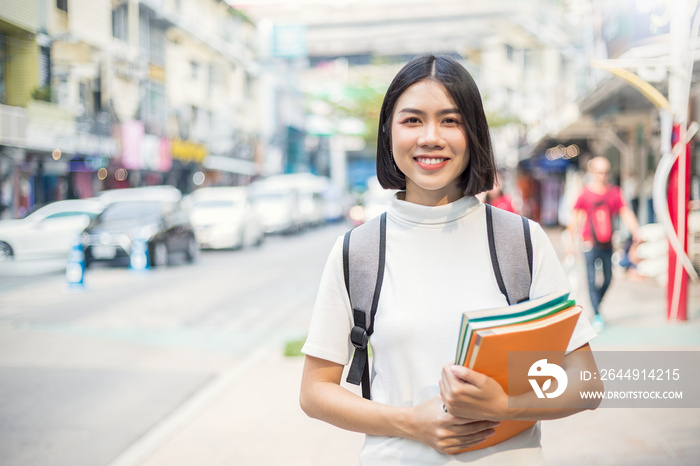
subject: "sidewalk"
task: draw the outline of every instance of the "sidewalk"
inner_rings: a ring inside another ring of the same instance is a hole
[[[154,435],[151,444],[118,465],[168,466],[203,465],[247,466],[272,465],[336,466],[356,465],[363,435],[344,431],[306,417],[297,404],[303,358],[284,358],[281,349],[270,349],[253,357],[247,369],[240,369],[221,383],[218,390],[211,390],[190,407],[188,414],[166,420],[160,440]],[[542,424],[544,451],[550,465],[628,465],[695,464],[700,456],[700,409],[617,409],[605,408]],[[700,350],[700,283],[691,284],[689,294],[689,320],[685,322],[668,322],[665,317],[665,289],[652,280],[637,281],[616,276],[601,309],[609,324],[592,344],[593,350]],[[583,287],[577,295],[584,306],[587,293]]]
[[[542,423],[542,444],[549,465],[696,465],[700,454],[700,409],[672,409],[650,408],[640,409],[605,408],[577,414],[571,417]],[[688,297],[688,320],[671,322],[666,317],[666,288],[652,279],[633,279],[617,273],[600,308],[608,325],[591,344],[593,351],[640,350],[683,351],[700,351],[700,283],[690,283]],[[579,287],[576,298],[585,308],[590,309],[584,265],[579,263]],[[556,235],[550,235],[556,248],[558,247]]]

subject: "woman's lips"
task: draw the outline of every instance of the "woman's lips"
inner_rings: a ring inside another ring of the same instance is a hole
[[[442,168],[449,162],[449,158],[439,157],[415,157],[414,159],[417,165],[421,168],[425,170],[432,171],[438,170]]]

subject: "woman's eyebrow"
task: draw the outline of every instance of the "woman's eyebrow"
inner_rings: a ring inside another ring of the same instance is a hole
[[[418,115],[425,115],[426,112],[418,109],[410,108],[404,108],[400,110],[399,109],[398,113],[410,113]],[[459,110],[456,108],[448,108],[450,109],[445,109],[438,111],[438,115],[443,116],[441,115],[454,114],[460,114]]]

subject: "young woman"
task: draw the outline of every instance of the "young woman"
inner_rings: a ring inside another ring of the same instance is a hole
[[[485,208],[474,196],[493,187],[495,168],[488,128],[478,88],[469,74],[461,65],[449,57],[426,55],[412,60],[396,75],[387,92],[380,113],[377,162],[378,178],[384,188],[401,189],[388,208],[385,274],[371,341],[373,356],[371,402],[340,385],[344,366],[349,362],[353,348],[349,340],[353,317],[343,279],[342,237],[336,242],[325,268],[304,351],[306,358],[299,402],[307,414],[340,427],[368,434],[359,459],[362,465],[437,465],[477,461],[502,464],[542,464],[539,424],[493,447],[452,455],[487,438],[502,419],[555,419],[598,406],[594,403],[572,408],[573,399],[564,395],[548,404],[548,409],[509,409],[508,397],[495,380],[453,363],[462,312],[508,305],[493,274],[486,231]],[[531,221],[534,268],[530,297],[536,298],[569,286],[556,256],[543,230]],[[571,384],[588,388],[579,379],[579,370],[596,370],[587,342],[596,335],[584,317],[577,323],[563,364]]]

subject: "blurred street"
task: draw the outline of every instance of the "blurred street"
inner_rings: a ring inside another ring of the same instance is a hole
[[[299,236],[267,238],[263,246],[239,251],[204,251],[198,264],[137,272],[125,268],[95,267],[87,270],[84,289],[69,289],[62,274],[0,279],[0,402],[4,407],[0,416],[0,455],[3,465],[106,465],[185,403],[222,383],[245,382],[248,371],[258,366],[265,355],[280,354],[286,341],[304,336],[326,256],[336,236],[347,228],[344,224],[316,229]],[[297,391],[282,380],[278,388]]]
[[[104,267],[87,270],[85,291],[69,290],[60,274],[13,279],[13,289],[4,286],[0,294],[0,399],[4,407],[0,424],[0,456],[6,466],[61,465],[163,466],[216,465],[355,465],[363,437],[305,417],[297,401],[303,359],[283,357],[284,342],[305,336],[318,282],[327,254],[335,238],[347,228],[346,223],[314,229],[301,236],[272,236],[261,247],[239,251],[205,251],[197,264],[143,272]],[[700,416],[697,409],[613,409],[608,408],[543,423],[543,444],[550,464],[691,464],[699,455]],[[592,344],[594,350],[700,350],[700,285],[691,285],[692,320],[684,323],[666,322],[664,310],[665,289],[654,282],[616,277],[603,306],[609,325]],[[559,251],[559,229],[550,229],[550,237]],[[570,444],[573,435],[582,440]]]

